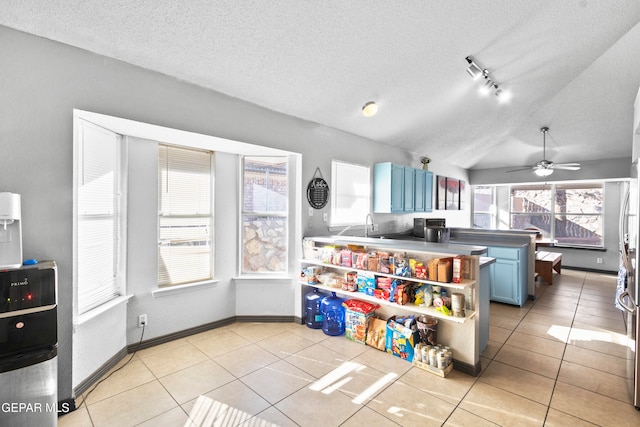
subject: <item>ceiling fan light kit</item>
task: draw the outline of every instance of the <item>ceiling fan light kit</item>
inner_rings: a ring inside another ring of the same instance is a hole
[[[579,163],[555,163],[549,160],[546,160],[546,135],[549,131],[549,127],[542,127],[539,131],[543,133],[543,159],[539,161],[534,165],[507,171],[508,172],[513,172],[532,169],[534,174],[539,177],[547,177],[553,174],[554,170],[564,170],[575,171],[580,169],[581,167]]]

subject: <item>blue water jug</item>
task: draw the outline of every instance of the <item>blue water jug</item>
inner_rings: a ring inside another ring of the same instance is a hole
[[[318,329],[322,328],[323,324],[323,315],[321,311],[321,303],[323,296],[316,287],[310,292],[305,295],[306,305],[306,325],[310,328],[314,329]]]
[[[321,311],[323,315],[323,332],[327,335],[334,336],[338,336],[345,333],[345,309],[342,304],[344,300],[336,296],[335,292],[332,292],[331,296],[325,296],[321,302]]]

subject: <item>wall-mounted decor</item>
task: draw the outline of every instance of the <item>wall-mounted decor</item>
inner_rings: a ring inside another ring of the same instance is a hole
[[[459,207],[460,211],[465,209],[465,203],[464,203],[466,196],[466,192],[465,194],[466,188],[466,184],[464,180],[460,180],[459,183]]]
[[[460,210],[460,192],[459,185],[460,181],[456,179],[446,178],[446,189],[447,187],[446,196],[446,210]]]
[[[320,209],[326,206],[329,198],[329,187],[327,182],[323,178],[319,168],[317,167],[313,177],[309,183],[307,189],[307,199],[311,207],[315,209]]]
[[[436,209],[441,210],[446,209],[446,200],[447,178],[443,176],[437,175],[436,196],[436,200],[437,202]]]
[[[437,175],[437,180],[436,193],[437,201],[436,209],[443,210],[457,210],[461,209],[461,192],[464,186],[464,181]]]

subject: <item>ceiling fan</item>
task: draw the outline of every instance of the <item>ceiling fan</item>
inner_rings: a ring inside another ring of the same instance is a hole
[[[508,172],[513,172],[532,169],[533,173],[540,177],[545,177],[551,175],[556,170],[566,170],[575,171],[580,169],[581,167],[579,163],[556,163],[545,159],[546,155],[546,135],[549,131],[549,127],[542,127],[539,131],[543,133],[543,159],[539,161],[534,165],[507,171]]]

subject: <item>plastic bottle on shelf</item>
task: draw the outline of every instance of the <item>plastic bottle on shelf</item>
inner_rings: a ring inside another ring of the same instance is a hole
[[[323,324],[322,328],[324,333],[331,336],[338,336],[345,333],[345,309],[342,304],[344,299],[337,297],[335,292],[332,292],[330,296],[325,296],[321,301],[321,311],[323,315]]]
[[[318,329],[322,328],[323,324],[323,315],[321,311],[321,303],[323,296],[316,287],[310,292],[305,295],[306,307],[306,325],[310,328],[314,329]]]

